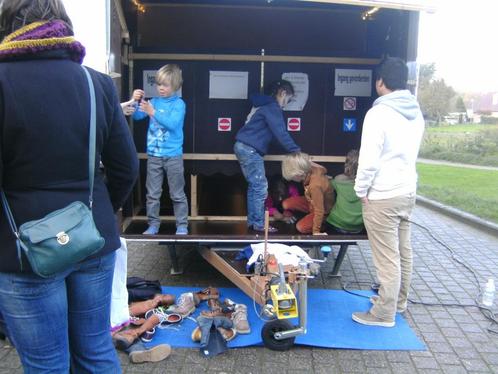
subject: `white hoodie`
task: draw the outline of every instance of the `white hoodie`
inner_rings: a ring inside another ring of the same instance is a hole
[[[417,177],[416,168],[416,161],[424,129],[424,120],[416,99],[408,90],[398,90],[382,96],[375,100],[372,108],[368,111],[363,124],[358,170],[355,182],[355,189],[357,196],[361,198],[366,196],[370,200],[378,200],[391,198],[416,192]]]

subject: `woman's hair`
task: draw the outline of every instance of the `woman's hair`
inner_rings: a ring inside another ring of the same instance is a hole
[[[282,175],[284,179],[289,180],[295,180],[296,177],[303,178],[308,174],[312,167],[310,158],[308,154],[301,152],[292,154],[288,155],[287,154],[282,162]]]
[[[348,152],[346,156],[344,168],[344,174],[350,178],[355,179],[356,177],[358,166],[359,151],[355,149],[353,149]]]
[[[23,27],[34,22],[41,21],[61,20],[68,25],[72,32],[72,23],[65,10],[62,0],[2,0],[0,3],[0,40],[3,40],[6,36]]]
[[[155,79],[158,84],[165,83],[169,83],[174,91],[177,91],[181,87],[183,82],[182,75],[182,71],[177,64],[168,64],[161,67],[158,71]]]
[[[286,93],[290,95],[294,95],[294,89],[291,82],[284,80],[280,79],[282,80],[273,81],[268,85],[265,93],[270,96],[275,97],[282,91],[286,91]]]

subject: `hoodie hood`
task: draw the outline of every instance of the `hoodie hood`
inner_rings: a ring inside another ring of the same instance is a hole
[[[392,108],[399,113],[409,120],[414,120],[418,116],[420,112],[420,108],[415,96],[412,95],[409,90],[397,90],[382,96],[378,98],[374,101],[373,106],[382,104]]]
[[[253,94],[249,97],[254,107],[260,107],[277,101],[271,96],[259,94]]]

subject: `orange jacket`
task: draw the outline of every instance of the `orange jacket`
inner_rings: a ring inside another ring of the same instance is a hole
[[[312,168],[311,173],[307,176],[303,182],[305,192],[304,194],[311,206],[311,211],[314,213],[312,233],[317,233],[321,232],[321,226],[325,216],[329,213],[334,203],[334,191],[328,176],[326,174],[327,170],[322,166],[313,162],[312,163]]]

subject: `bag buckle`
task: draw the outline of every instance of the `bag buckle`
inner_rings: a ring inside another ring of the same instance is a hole
[[[70,239],[68,234],[63,231],[56,234],[56,236],[57,242],[61,245],[65,245],[69,243]]]

